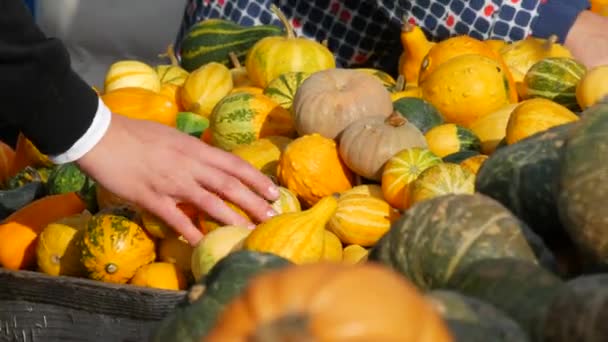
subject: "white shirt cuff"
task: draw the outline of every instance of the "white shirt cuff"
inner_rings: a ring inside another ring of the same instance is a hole
[[[49,159],[56,164],[62,164],[74,161],[79,159],[92,149],[103,137],[108,129],[111,121],[112,113],[99,97],[99,102],[97,110],[93,120],[91,124],[85,133],[66,151],[58,155],[49,156]]]

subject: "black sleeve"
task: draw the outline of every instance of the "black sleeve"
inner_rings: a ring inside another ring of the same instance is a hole
[[[47,38],[36,25],[23,0],[0,0],[0,120],[3,124],[18,127],[44,154],[55,155],[67,151],[86,131],[92,122],[98,106],[98,96],[71,68],[69,55],[62,42],[56,39]]]

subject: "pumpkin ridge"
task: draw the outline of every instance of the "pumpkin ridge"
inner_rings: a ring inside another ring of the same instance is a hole
[[[385,228],[383,227],[386,226],[381,223],[375,222],[372,220],[358,218],[354,221],[351,216],[347,216],[345,212],[344,214],[335,214],[335,218],[340,220],[343,222],[347,222],[361,226],[370,227]],[[387,218],[386,215],[382,215],[382,217]]]

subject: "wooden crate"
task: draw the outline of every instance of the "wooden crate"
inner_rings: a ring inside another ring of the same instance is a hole
[[[96,342],[114,342],[147,341],[154,326],[175,308],[177,304],[185,300],[186,292],[159,290],[126,285],[109,284],[91,280],[69,277],[55,277],[36,272],[24,271],[15,272],[0,268],[0,341],[33,342],[61,341]]]

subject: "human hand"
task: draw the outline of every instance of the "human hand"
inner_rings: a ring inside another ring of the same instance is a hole
[[[567,36],[564,44],[572,53],[575,58],[590,68],[600,65],[608,65],[608,17],[604,17],[589,11],[582,11],[579,15]]]
[[[113,193],[153,213],[173,227],[188,240],[193,246],[202,238],[202,234],[176,205],[181,202],[191,203],[224,224],[249,226],[253,224],[224,204],[223,198],[233,203],[248,213],[254,219],[263,221],[275,214],[267,200],[277,200],[279,191],[269,178],[243,160],[232,154],[210,146],[199,140],[170,127],[149,121],[131,119],[120,115],[113,114],[111,123],[106,134],[94,148],[77,161],[81,169]]]

